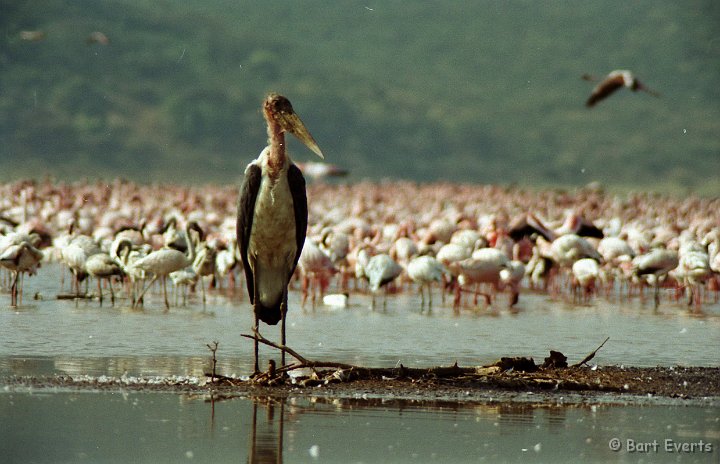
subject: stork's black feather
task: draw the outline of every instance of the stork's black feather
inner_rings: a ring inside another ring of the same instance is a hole
[[[236,229],[238,245],[243,264],[250,301],[254,304],[254,280],[248,257],[248,251],[256,200],[258,195],[262,178],[261,168],[253,164],[246,169],[245,177],[240,190],[240,196],[238,204],[237,225]]]
[[[306,183],[302,173],[298,167],[294,164],[290,164],[287,175],[290,190],[293,200],[293,205],[295,218],[296,240],[297,250],[293,267],[288,277],[289,281],[298,263],[304,244],[306,236],[308,217],[308,211],[306,191]]]

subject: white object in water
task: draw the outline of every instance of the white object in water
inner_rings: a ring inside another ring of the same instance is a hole
[[[347,307],[348,298],[348,294],[328,294],[323,297],[323,301],[324,305],[334,307]]]

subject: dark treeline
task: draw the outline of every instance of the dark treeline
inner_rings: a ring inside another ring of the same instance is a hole
[[[373,5],[347,1],[259,2],[220,0],[187,3],[175,0],[96,1],[92,0],[19,2],[0,0],[0,180],[49,174],[63,179],[123,176],[141,182],[235,182],[246,163],[260,152],[266,137],[259,106],[264,94],[272,90],[288,95],[330,161],[350,170],[354,179],[393,177],[424,181],[443,180],[535,186],[574,186],[596,181],[612,187],[715,194],[720,192],[720,5],[711,1],[571,2],[383,2]],[[593,85],[579,78],[584,73],[603,74],[617,68],[633,70],[646,84],[663,94],[657,98],[624,90],[590,110],[583,105]],[[85,43],[93,30],[108,35],[110,44]],[[290,147],[298,161],[313,156],[295,143]],[[43,31],[43,40],[23,40],[21,31]]]

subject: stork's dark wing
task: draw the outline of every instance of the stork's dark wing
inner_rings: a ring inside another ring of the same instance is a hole
[[[262,178],[261,170],[259,166],[252,164],[246,170],[245,177],[240,190],[240,196],[238,204],[237,223],[236,233],[238,246],[243,263],[248,291],[251,303],[254,303],[254,284],[253,273],[250,267],[248,257],[248,252],[250,236],[252,228],[255,205],[259,190]]]
[[[301,171],[295,164],[290,164],[288,171],[288,179],[290,190],[293,200],[293,204],[295,216],[296,240],[297,250],[293,267],[288,278],[290,278],[296,267],[303,248],[307,230],[308,212],[306,192],[306,183]]]
[[[595,87],[585,106],[592,107],[598,102],[604,99],[624,85],[624,81],[622,75],[618,75],[606,79]]]

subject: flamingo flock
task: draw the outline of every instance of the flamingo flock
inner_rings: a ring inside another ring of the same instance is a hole
[[[521,305],[524,292],[540,292],[578,304],[592,304],[593,299],[615,297],[644,299],[655,305],[674,303],[700,310],[705,303],[717,301],[720,284],[720,197],[675,198],[643,193],[612,195],[593,185],[572,192],[552,190],[533,191],[485,185],[439,183],[423,185],[408,182],[380,183],[363,182],[352,184],[308,184],[308,232],[298,266],[290,282],[290,291],[302,292],[302,305],[330,304],[350,308],[359,295],[386,300],[407,291],[420,295],[421,306],[448,305],[458,310],[493,305]],[[136,308],[149,305],[147,295],[161,295],[164,310],[172,308],[166,282],[169,278],[177,295],[205,300],[202,295],[234,295],[242,299],[242,263],[236,244],[237,187],[186,187],[162,185],[139,185],[118,179],[108,182],[67,183],[27,180],[0,185],[0,288],[9,294],[9,306],[23,305],[23,292],[47,262],[57,262],[65,269],[57,293],[100,301],[109,294],[113,305],[119,298]]]

